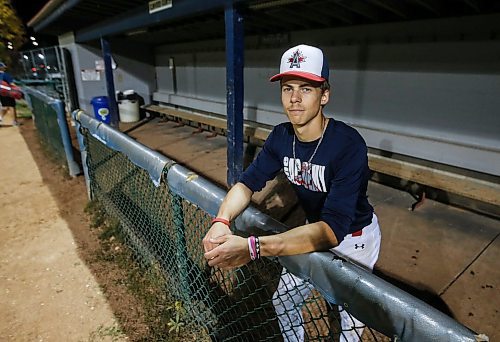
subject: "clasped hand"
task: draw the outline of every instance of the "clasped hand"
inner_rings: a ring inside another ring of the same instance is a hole
[[[228,227],[219,223],[215,223],[206,235],[203,241],[205,252],[204,256],[208,261],[208,266],[216,266],[223,269],[230,269],[244,265],[250,261],[247,239],[237,236],[232,234]]]

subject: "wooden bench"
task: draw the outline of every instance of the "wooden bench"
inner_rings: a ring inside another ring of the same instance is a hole
[[[500,184],[495,183],[482,180],[405,161],[369,153],[368,156],[370,169],[376,172],[387,175],[410,181],[482,202],[500,207]],[[227,122],[225,116],[210,113],[194,113],[156,105],[149,105],[144,107],[145,110],[175,118],[205,125],[216,128],[224,132],[227,128]],[[261,141],[265,141],[272,130],[272,126],[266,126],[250,121],[244,121],[244,134],[247,138]]]
[[[180,119],[202,124],[223,130],[227,130],[227,122],[225,116],[215,114],[195,113],[178,110],[171,108],[154,105],[144,106],[144,110],[158,113],[172,117],[178,118]],[[244,130],[243,134],[248,137],[256,139],[261,141],[265,141],[272,130],[272,126],[261,125],[251,121],[244,121]]]

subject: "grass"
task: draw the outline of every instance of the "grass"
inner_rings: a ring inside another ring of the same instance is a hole
[[[25,100],[17,100],[16,103],[16,107],[17,117],[20,118],[28,119],[32,118],[32,112],[27,103]]]

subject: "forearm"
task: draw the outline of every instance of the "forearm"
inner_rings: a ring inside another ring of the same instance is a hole
[[[242,183],[236,183],[230,190],[227,194],[222,203],[219,209],[217,216],[218,217],[224,218],[230,221],[234,220],[249,204],[253,193],[247,186]]]
[[[283,233],[267,236],[263,236],[259,237],[260,245],[260,252],[261,256],[279,256],[294,255],[317,251],[325,251],[338,245],[338,242],[331,228],[323,221],[318,222],[297,227]]]

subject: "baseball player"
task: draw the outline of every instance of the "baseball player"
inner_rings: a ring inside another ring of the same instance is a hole
[[[2,110],[0,116],[0,122],[4,121],[3,120],[4,116],[8,116],[13,118],[12,125],[15,126],[19,124],[16,120],[17,115],[16,110],[16,102],[14,97],[8,96],[2,92],[0,95],[0,102],[2,106]],[[11,75],[5,71],[7,67],[6,64],[0,61],[0,81],[3,87],[4,83],[8,87],[13,85],[13,79]]]
[[[357,131],[343,122],[326,117],[323,111],[330,98],[329,69],[322,50],[312,46],[300,45],[287,50],[281,57],[280,73],[270,78],[271,82],[279,81],[281,86],[281,101],[289,122],[277,125],[270,134],[257,158],[245,171],[237,184],[232,187],[223,201],[217,215],[203,241],[205,256],[210,266],[217,266],[224,269],[237,267],[264,256],[281,256],[328,250],[372,270],[379,254],[381,235],[376,215],[367,198],[367,185],[370,174],[368,165],[366,143]],[[268,181],[274,178],[282,169],[295,190],[307,217],[305,224],[276,235],[244,238],[232,234],[230,224],[249,204],[253,193],[262,189]],[[311,285],[283,269],[279,284],[273,299],[283,337],[287,341],[304,341],[301,307],[311,290]],[[359,341],[364,326],[341,309],[342,341]]]

